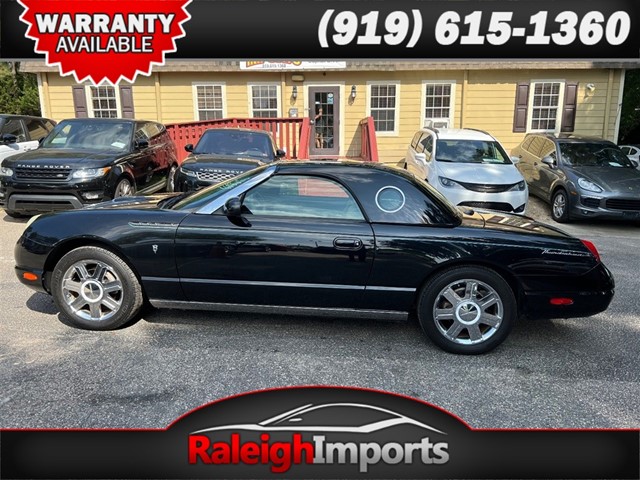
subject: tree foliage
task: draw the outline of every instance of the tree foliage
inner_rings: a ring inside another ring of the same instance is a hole
[[[33,115],[40,116],[40,107],[36,75],[34,74],[20,72],[18,63],[0,62],[0,113],[13,114]]]
[[[640,70],[627,70],[626,72],[620,123],[619,144],[630,143],[640,143]]]

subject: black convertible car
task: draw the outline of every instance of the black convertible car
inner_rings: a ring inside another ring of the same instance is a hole
[[[16,273],[22,283],[52,295],[60,311],[78,327],[99,330],[115,329],[134,318],[145,300],[157,307],[280,312],[396,318],[415,312],[424,331],[440,348],[457,353],[474,354],[489,351],[505,339],[517,318],[585,317],[606,310],[614,294],[614,281],[594,246],[529,218],[493,212],[454,209],[436,190],[410,174],[378,165],[343,162],[279,162],[256,169],[198,192],[172,196],[123,198],[81,210],[42,215],[29,224],[15,249]]]

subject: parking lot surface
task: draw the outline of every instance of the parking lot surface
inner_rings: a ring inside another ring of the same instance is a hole
[[[595,243],[616,280],[616,295],[608,311],[587,319],[540,321],[520,321],[504,344],[489,354],[474,357],[450,355],[436,348],[422,334],[416,323],[169,310],[148,312],[133,326],[110,332],[89,332],[68,327],[59,317],[51,298],[20,285],[14,276],[13,248],[27,221],[11,219],[0,211],[0,428],[164,428],[180,416],[208,402],[247,391],[292,385],[343,385],[373,388],[412,396],[442,407],[476,428],[640,428],[640,291],[640,226],[611,223],[575,223],[560,228]],[[533,198],[527,213],[550,224],[547,208]]]

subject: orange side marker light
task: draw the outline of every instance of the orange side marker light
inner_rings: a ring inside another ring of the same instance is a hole
[[[38,276],[38,275],[28,272],[24,272],[23,274],[23,278],[26,280],[31,281],[37,281],[39,277]]]

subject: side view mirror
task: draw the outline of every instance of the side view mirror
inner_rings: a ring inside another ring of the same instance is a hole
[[[191,152],[195,149],[194,148],[193,144],[186,144],[184,148],[186,152]]]
[[[286,152],[282,149],[277,149],[276,152],[276,158],[282,158],[286,156]]]
[[[521,160],[519,156],[512,155],[511,157],[510,155],[510,159],[514,165],[515,165],[521,162],[519,161]]]
[[[224,214],[230,217],[240,217],[242,209],[242,200],[238,197],[233,197],[228,199],[224,207]]]
[[[137,150],[141,150],[145,149],[149,147],[149,141],[145,139],[139,139],[134,142],[134,148]]]
[[[426,154],[422,153],[417,153],[415,156],[416,160],[424,164],[426,164],[427,161]]]
[[[550,156],[546,156],[541,159],[541,161],[542,163],[550,167],[551,168],[555,168],[556,166],[556,162],[554,158]]]
[[[2,143],[7,144],[5,145],[17,143],[17,136],[14,136],[16,135],[6,133],[2,135]]]

